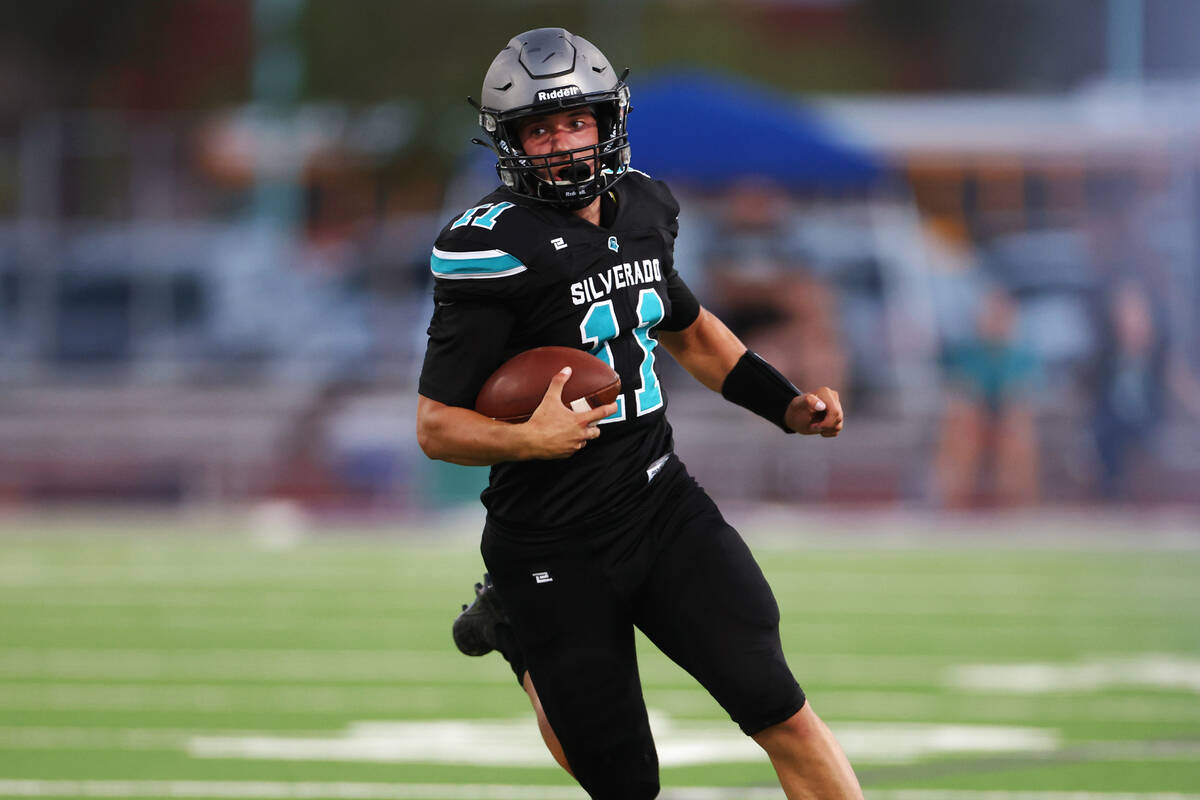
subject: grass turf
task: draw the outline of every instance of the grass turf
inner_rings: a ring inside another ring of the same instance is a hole
[[[133,781],[146,798],[159,788],[148,781],[226,781],[217,797],[254,796],[255,789],[228,782],[271,782],[283,796],[324,796],[304,782],[399,786],[414,799],[450,797],[448,786],[498,787],[571,786],[551,762],[506,766],[379,759],[308,757],[198,757],[194,742],[204,736],[338,739],[355,723],[444,720],[533,722],[524,697],[497,655],[472,660],[456,653],[447,635],[450,621],[482,568],[474,543],[460,535],[438,544],[431,529],[419,537],[313,535],[292,548],[260,547],[248,537],[184,535],[168,526],[156,531],[43,531],[34,525],[0,535],[0,796],[90,796],[121,791],[105,781]],[[777,536],[754,547],[782,606],[784,647],[816,709],[845,740],[868,794],[873,788],[1152,793],[1200,790],[1200,552],[1122,548],[983,542],[964,547],[933,540],[896,546],[784,545]],[[732,727],[721,710],[690,678],[640,640],[647,704],[680,724]],[[939,728],[951,746],[905,755],[903,745],[924,730],[951,725],[1032,729],[1051,738],[1050,747],[983,751],[954,747],[955,729]],[[663,786],[766,787],[774,782],[765,759],[728,762],[663,767]]]

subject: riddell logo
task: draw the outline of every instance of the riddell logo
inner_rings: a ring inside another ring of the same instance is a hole
[[[565,98],[582,94],[580,87],[573,85],[547,90],[541,90],[536,93],[536,100],[540,102]]]

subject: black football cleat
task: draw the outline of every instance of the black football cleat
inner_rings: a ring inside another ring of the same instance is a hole
[[[507,618],[499,604],[490,576],[485,573],[483,577],[483,583],[475,583],[475,598],[470,605],[464,605],[452,625],[452,637],[457,648],[464,654],[470,656],[481,656],[497,649],[496,624],[507,623]]]

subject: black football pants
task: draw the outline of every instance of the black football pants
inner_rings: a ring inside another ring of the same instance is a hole
[[[638,674],[633,626],[639,627],[652,642],[702,684],[748,735],[792,717],[805,700],[784,659],[778,631],[779,611],[772,592],[745,543],[675,457],[635,503],[603,528],[544,535],[535,540],[487,521],[481,549],[549,721],[580,784],[597,800],[643,800],[659,794],[658,764]]]

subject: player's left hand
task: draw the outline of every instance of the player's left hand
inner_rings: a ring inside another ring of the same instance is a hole
[[[790,403],[785,413],[785,422],[790,429],[798,433],[807,435],[818,434],[827,438],[836,437],[843,428],[844,416],[838,393],[834,390],[827,387],[821,387],[814,391],[797,396]]]

